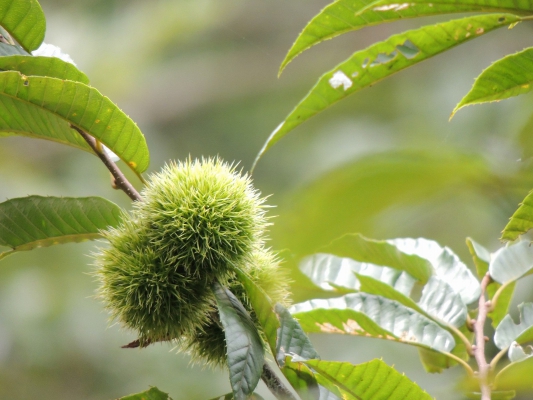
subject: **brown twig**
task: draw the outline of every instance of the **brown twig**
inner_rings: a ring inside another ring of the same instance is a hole
[[[127,179],[122,172],[110,158],[98,145],[95,139],[87,133],[75,126],[71,125],[72,128],[78,132],[89,145],[111,173],[114,179],[115,187],[123,191],[134,201],[142,201],[142,197]]]
[[[476,345],[473,348],[475,358],[478,365],[478,377],[481,393],[481,400],[491,400],[491,388],[489,384],[489,377],[490,367],[485,356],[485,342],[484,327],[488,311],[491,305],[490,301],[486,301],[485,294],[488,284],[492,281],[488,272],[481,281],[481,294],[479,300],[479,307],[477,319],[475,320],[473,325],[475,336],[475,341]]]
[[[262,380],[277,399],[290,400],[296,400],[296,397],[287,389],[282,381],[278,377],[268,364],[265,362],[263,366],[263,371],[261,377]]]

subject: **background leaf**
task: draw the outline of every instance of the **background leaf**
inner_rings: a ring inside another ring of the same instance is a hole
[[[520,17],[509,14],[491,14],[464,18],[427,26],[392,36],[386,40],[375,44],[354,54],[350,58],[322,76],[317,83],[306,96],[274,131],[267,140],[257,157],[256,162],[265,152],[290,131],[310,118],[342,99],[365,87],[369,86],[390,75],[467,41],[501,27],[520,21]]]
[[[44,14],[37,0],[2,0],[0,3],[0,25],[7,30],[12,37],[27,51],[35,50],[43,42],[46,28],[46,22]]]
[[[0,130],[21,135],[48,139],[86,149],[88,145],[80,145],[84,142],[75,131],[70,128],[70,123],[85,131],[104,144],[138,173],[145,171],[149,163],[149,154],[145,139],[137,125],[106,97],[102,95],[95,89],[81,83],[53,78],[25,76],[17,72],[0,72]]]
[[[533,78],[533,48],[528,48],[517,53],[505,57],[495,62],[481,73],[476,79],[471,89],[468,93],[457,105],[453,111],[452,115],[462,108],[469,105],[489,102],[498,101],[529,92],[532,88]]]
[[[529,357],[524,360],[509,364],[498,373],[495,378],[495,388],[498,390],[531,390],[533,387],[533,383],[530,378],[533,367],[533,357]]]
[[[253,393],[261,376],[264,362],[262,341],[250,317],[238,299],[227,289],[216,283],[213,288],[221,321],[223,326],[226,339],[228,367],[230,376],[230,382],[232,387],[235,400],[245,400]]]
[[[0,246],[10,247],[15,251],[20,251],[57,244],[90,240],[100,237],[100,230],[105,229],[110,226],[116,227],[121,219],[121,209],[116,205],[105,199],[97,197],[78,198],[30,196],[22,198],[11,199],[0,204]],[[10,253],[0,253],[0,258],[5,255]]]
[[[407,399],[412,400],[425,399],[429,400],[432,398],[417,385],[405,376],[394,369],[388,366],[382,361],[377,359],[366,363],[355,365],[345,362],[326,361],[314,360],[305,361],[304,363],[317,371],[320,375],[328,380],[340,389],[347,399],[369,400],[374,399],[401,400]]]

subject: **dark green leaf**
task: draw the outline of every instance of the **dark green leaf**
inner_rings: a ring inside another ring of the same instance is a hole
[[[29,196],[22,198],[11,199],[0,204],[0,246],[12,247],[12,251],[0,254],[0,258],[15,251],[30,250],[37,247],[43,247],[58,244],[96,239],[101,236],[99,231],[111,226],[117,226],[121,219],[121,209],[116,205],[105,199],[97,197],[78,198]]]
[[[264,292],[262,288],[255,284],[248,274],[238,268],[235,268],[241,282],[245,288],[248,298],[257,318],[263,329],[268,341],[270,349],[273,355],[276,355],[277,337],[277,333],[280,323],[274,312],[274,308],[268,295]]]
[[[455,346],[455,341],[452,335],[433,321],[411,309],[406,307],[399,303],[382,297],[363,293],[355,293],[336,298],[326,299],[316,299],[297,304],[291,307],[291,311],[298,320],[305,332],[328,333],[337,333],[368,336],[404,342],[414,345],[433,349],[445,353],[450,352]]]
[[[342,257],[348,257],[357,261],[371,263],[377,265],[390,267],[407,272],[410,275],[425,284],[432,274],[431,264],[427,260],[416,255],[406,253],[397,248],[394,244],[388,241],[381,241],[366,238],[359,234],[349,234],[335,241],[326,247],[325,250]]]
[[[27,51],[35,50],[42,42],[44,38],[46,27],[46,22],[44,14],[37,0],[0,0],[0,25],[7,30],[12,37]]]
[[[409,295],[416,280],[404,271],[392,268],[384,267],[372,264],[358,262],[348,258],[343,258],[328,254],[319,253],[305,258],[301,261],[299,266],[301,271],[317,286],[325,290],[331,290],[345,293],[351,290],[359,290],[360,284],[354,273],[375,278],[394,288],[398,292]]]
[[[503,284],[512,282],[526,275],[533,273],[533,248],[528,241],[523,241],[511,244],[510,244],[494,253],[489,267],[489,271],[492,278],[496,281]]]
[[[491,14],[464,18],[428,26],[398,34],[356,53],[332,70],[323,75],[307,95],[275,130],[270,136],[258,155],[256,161],[272,146],[290,131],[307,120],[335,103],[365,87],[369,86],[390,75],[467,41],[501,27],[520,21],[520,17],[509,14]]]
[[[312,368],[338,388],[345,395],[347,399],[370,400],[378,399],[397,400],[416,400],[423,399],[431,400],[431,397],[417,385],[411,381],[404,375],[398,372],[393,368],[388,366],[382,361],[377,359],[366,363],[355,365],[345,362],[311,360],[303,362]]]
[[[514,213],[505,227],[502,233],[501,240],[506,241],[514,241],[521,235],[533,228],[533,191],[530,191],[519,206],[519,207]],[[533,137],[530,131],[528,134]]]
[[[307,24],[289,51],[280,68],[280,73],[298,54],[319,43],[347,32],[378,24],[396,21],[402,19],[442,14],[478,11],[489,12],[505,12],[525,14],[533,12],[533,5],[529,2],[518,3],[508,0],[501,1],[487,0],[439,0],[435,1],[427,0],[416,0],[404,3],[393,0],[378,1],[374,0],[337,0],[326,7]]]
[[[469,105],[503,100],[515,96],[529,92],[532,88],[533,80],[533,48],[528,48],[517,53],[505,57],[495,62],[481,73],[476,79],[470,91],[459,103],[452,112],[452,116],[460,109]]]
[[[515,324],[510,315],[507,314],[495,330],[494,341],[497,347],[501,349],[504,349],[510,346],[513,342],[517,342],[519,345],[533,340],[533,303],[524,303],[518,306],[520,313],[520,324]]]
[[[296,355],[305,359],[309,359],[320,358],[298,321],[293,318],[291,314],[286,308],[279,304],[276,304],[275,311],[280,322],[280,326],[278,330],[278,339],[276,351],[276,358],[278,365],[283,366],[285,361],[286,355]]]
[[[235,400],[246,400],[253,392],[261,376],[264,362],[264,353],[261,339],[253,322],[240,302],[229,290],[216,283],[213,288],[213,292],[215,296],[220,317],[224,330],[226,341],[228,366],[230,377],[230,382],[232,387]]]
[[[167,393],[161,391],[155,387],[151,387],[150,389],[141,393],[134,394],[120,398],[120,400],[172,400]]]
[[[7,71],[18,71],[24,75],[29,76],[44,76],[52,78],[56,78],[80,82],[85,84],[89,84],[89,79],[84,73],[80,71],[72,64],[55,57],[34,56],[24,55],[14,55],[10,56],[0,57],[0,70]],[[8,46],[0,42],[0,51],[2,46]]]
[[[36,76],[27,77],[17,72],[0,72],[0,132],[47,139],[71,145],[82,149],[89,150],[88,146],[79,135],[70,126],[75,126],[85,131],[103,143],[139,174],[147,169],[149,162],[149,154],[145,139],[137,125],[106,97],[100,94],[97,90],[82,83],[52,78]]]

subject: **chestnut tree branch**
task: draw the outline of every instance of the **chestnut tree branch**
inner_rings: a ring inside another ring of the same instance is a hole
[[[488,272],[481,281],[481,294],[479,300],[479,307],[477,319],[475,320],[473,325],[475,337],[475,346],[471,346],[478,366],[478,377],[481,393],[481,400],[491,400],[491,389],[489,383],[489,377],[490,367],[486,360],[485,351],[485,342],[484,327],[488,311],[490,309],[491,305],[490,301],[486,301],[485,295],[487,287],[492,280]]]
[[[103,150],[98,145],[96,140],[86,132],[71,124],[72,129],[76,130],[90,146],[98,157],[99,157],[110,172],[114,179],[114,184],[116,188],[123,191],[134,201],[142,201],[142,197],[128,180],[117,166]]]

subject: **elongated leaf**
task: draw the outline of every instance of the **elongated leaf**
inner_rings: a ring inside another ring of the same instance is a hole
[[[397,301],[401,304],[423,314],[426,313],[407,295],[402,293],[396,290],[385,282],[379,280],[372,277],[359,274],[355,273],[357,277],[360,282],[360,291],[370,294],[378,295],[389,299]]]
[[[504,241],[514,241],[521,235],[533,228],[533,191],[530,191],[519,206],[519,207],[511,217],[510,220],[503,230],[502,235],[500,239]]]
[[[433,267],[434,274],[445,282],[449,284],[456,293],[459,293],[464,303],[469,304],[478,299],[481,291],[479,282],[465,264],[447,247],[440,246],[437,242],[421,238],[417,239],[403,238],[405,239],[395,239],[387,241],[395,246],[401,251],[407,254],[412,254],[427,259]]]
[[[523,242],[514,243],[502,248],[495,253],[493,255],[489,268],[490,276],[496,281],[503,284],[514,281],[526,275],[533,273],[533,249],[528,241],[521,241]]]
[[[8,132],[20,135],[47,139],[67,144],[84,149],[88,147],[70,125],[80,128],[99,140],[130,166],[136,173],[141,173],[148,167],[149,155],[145,139],[137,125],[106,97],[100,94],[97,90],[82,83],[40,76],[28,77],[17,72],[0,72],[0,132]]]
[[[453,288],[446,282],[437,276],[433,276],[430,280],[424,287],[421,298],[418,305],[430,315],[457,327],[461,327],[465,324],[467,316],[467,309],[459,294],[455,292]]]
[[[96,239],[101,236],[99,231],[110,226],[117,226],[121,219],[121,209],[114,203],[99,197],[73,198],[30,196],[28,197],[12,199],[0,204],[0,246],[12,247],[12,252],[0,253],[0,258],[15,251],[21,251],[58,244]]]
[[[410,275],[423,283],[427,282],[432,273],[431,264],[425,259],[415,254],[409,254],[398,248],[391,242],[368,239],[358,233],[353,235],[346,235],[326,247],[327,251],[343,257],[348,257],[357,261],[371,263],[377,265],[391,267],[400,270],[405,271]]]
[[[504,288],[500,289],[502,285],[495,281],[491,281],[487,288],[489,299],[493,299],[496,293],[500,291],[496,303],[493,302],[493,308],[488,314],[492,321],[492,325],[495,329],[507,313],[514,292],[515,284],[514,282],[506,284]],[[483,247],[468,237],[466,242],[475,263],[479,279],[480,277],[481,280],[488,271],[491,257],[490,253]]]
[[[494,337],[494,341],[497,347],[501,349],[507,348],[514,342],[521,344],[533,340],[533,303],[524,303],[518,306],[520,313],[520,324],[515,324],[510,316],[508,315],[503,319],[496,329]]]
[[[44,38],[46,27],[46,22],[44,14],[37,0],[1,0],[0,5],[0,25],[9,32],[9,33],[25,50],[30,51],[38,48]]]
[[[291,314],[286,308],[279,304],[276,304],[275,311],[280,322],[280,327],[278,330],[278,339],[276,351],[276,359],[279,365],[283,366],[285,361],[286,355],[295,355],[307,359],[320,358],[298,321],[293,318]]]
[[[311,360],[303,362],[316,371],[323,377],[330,381],[334,385],[344,394],[346,399],[369,400],[379,399],[396,400],[417,400],[421,399],[426,400],[430,400],[432,398],[417,385],[411,381],[404,375],[398,372],[393,368],[388,366],[381,360],[376,359],[369,362],[357,365],[346,362]]]
[[[444,23],[427,26],[395,35],[384,41],[375,44],[354,54],[350,58],[322,76],[317,83],[305,97],[276,129],[270,136],[257,157],[256,161],[272,146],[285,135],[296,127],[333,104],[363,88],[369,86],[390,75],[467,41],[496,29],[521,20],[519,16],[508,14],[491,14],[449,21]]]
[[[280,323],[274,311],[274,307],[271,303],[271,300],[261,287],[257,286],[249,276],[245,272],[238,268],[235,268],[239,279],[245,288],[248,297],[257,318],[263,329],[268,341],[270,349],[273,355],[276,355],[277,341],[277,333]]]
[[[233,394],[234,393],[228,393],[228,394],[216,397],[210,400],[234,400],[235,398]],[[253,393],[252,395],[248,397],[248,400],[264,400],[264,398],[258,394],[257,393]]]
[[[476,79],[469,93],[460,101],[452,112],[452,116],[460,109],[468,105],[498,101],[522,94],[528,93],[532,89],[533,79],[533,48],[528,48],[517,53],[505,57],[495,62],[481,73]]]
[[[18,55],[13,55],[0,57],[0,70],[7,71],[18,71],[27,76],[43,76],[80,82],[86,84],[90,83],[88,77],[75,66],[56,57],[51,57],[24,55]],[[0,42],[0,54],[2,53],[2,49],[8,46],[12,48],[17,46],[10,46]]]
[[[235,400],[247,399],[253,392],[261,376],[264,362],[263,348],[261,339],[251,319],[242,305],[236,297],[227,289],[216,283],[213,288],[213,292],[215,296],[220,317],[225,333],[229,374]]]
[[[383,23],[391,22],[401,19],[451,13],[457,13],[477,11],[490,12],[504,12],[524,14],[533,13],[533,5],[529,2],[518,3],[510,0],[499,1],[489,0],[471,0],[467,1],[449,0],[416,0],[408,2],[400,2],[396,0],[386,0],[382,1],[370,0],[337,0],[326,7],[307,24],[294,43],[280,67],[280,72],[299,54],[309,48],[323,41],[335,37],[344,33]]]
[[[118,400],[172,400],[167,393],[161,391],[155,387],[151,387],[150,389],[141,393],[134,394],[122,397]]]
[[[451,334],[429,319],[397,302],[378,296],[362,293],[358,293],[330,299],[316,299],[293,305],[290,310],[299,321],[302,327],[306,332],[339,333],[368,336],[399,341],[447,353],[454,348],[455,342]]]
[[[319,253],[305,258],[301,261],[299,266],[301,271],[310,278],[315,285],[325,290],[335,291],[360,290],[360,283],[356,277],[355,272],[362,275],[373,277],[386,284],[403,294],[409,295],[416,281],[410,275],[403,271],[392,268],[384,267],[368,263],[363,263],[355,261],[349,258],[343,258],[328,254]]]

